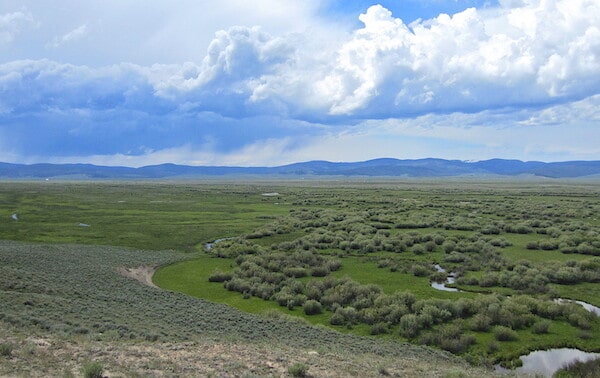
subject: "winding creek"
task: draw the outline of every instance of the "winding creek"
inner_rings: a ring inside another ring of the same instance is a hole
[[[597,316],[600,316],[600,307],[595,306],[589,303],[583,301],[567,299],[563,298],[557,298],[553,300],[557,303],[564,303],[562,304],[574,303],[582,306],[588,311],[593,313]],[[450,272],[445,282],[443,283],[435,282],[431,282],[431,287],[438,290],[453,292],[460,292],[461,290],[451,287],[445,286],[448,284],[454,284],[455,280],[455,272]],[[442,267],[438,263],[434,266],[437,272],[447,273],[447,271]]]
[[[521,367],[512,370],[496,365],[496,371],[507,374],[533,374],[537,376],[551,377],[557,371],[564,366],[579,360],[583,362],[594,359],[600,358],[600,353],[589,353],[577,349],[565,348],[539,351],[535,351],[520,357],[523,364]],[[582,301],[558,298],[554,302],[563,304],[574,303],[582,306],[588,311],[600,317],[600,308],[591,304]],[[434,289],[453,292],[460,292],[460,290],[452,287],[447,287],[446,284],[453,284],[455,281],[455,273],[449,272],[445,283],[432,282],[431,285]],[[436,263],[435,268],[437,272],[447,273],[447,271]]]
[[[541,351],[535,351],[520,357],[523,363],[521,367],[512,370],[504,368],[499,365],[495,367],[497,372],[508,374],[533,374],[537,376],[551,377],[557,371],[564,366],[575,361],[580,361],[584,362],[593,359],[600,358],[600,353],[589,353],[577,349],[567,348],[560,348]],[[460,292],[460,289],[445,286],[448,284],[454,284],[455,280],[455,273],[450,271],[444,283],[435,282],[431,282],[431,287],[438,290],[453,292]],[[597,316],[600,316],[600,308],[582,301],[559,298],[554,301],[560,303],[576,303],[580,305]],[[205,249],[209,252],[215,244],[232,238],[220,238],[204,245]],[[435,268],[437,272],[448,273],[445,269],[436,263]]]
[[[447,287],[446,284],[454,284],[455,280],[455,273],[453,272],[449,272],[446,281],[443,283],[435,282],[431,282],[431,286],[435,289],[444,291],[453,292],[460,292],[460,290],[452,287]],[[436,264],[435,267],[436,271],[446,273],[446,270],[443,268],[438,264]]]

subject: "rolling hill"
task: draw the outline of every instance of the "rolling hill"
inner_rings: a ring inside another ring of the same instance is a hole
[[[350,177],[355,176],[378,177],[444,177],[467,176],[520,176],[524,175],[553,178],[573,178],[600,175],[600,161],[585,161],[547,162],[495,159],[473,162],[429,158],[425,159],[406,160],[382,158],[360,162],[345,162],[311,161],[273,167],[194,166],[167,164],[146,166],[137,168],[118,166],[99,166],[88,164],[22,164],[0,163],[0,178],[10,179],[45,178],[125,179],[155,179],[215,176],[238,176],[242,175],[265,176],[341,176]]]

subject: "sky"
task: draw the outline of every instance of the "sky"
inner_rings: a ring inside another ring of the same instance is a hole
[[[0,161],[15,163],[89,163],[101,165],[140,166],[166,163],[231,166],[274,166],[309,160],[356,161],[385,157],[404,159],[438,158],[474,161],[495,158],[545,161],[600,160],[600,0],[393,0],[376,2],[333,0],[125,0],[3,0],[0,4]]]

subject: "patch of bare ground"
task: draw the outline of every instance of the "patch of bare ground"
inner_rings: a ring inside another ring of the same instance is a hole
[[[108,341],[92,340],[86,337],[72,338],[61,338],[53,336],[19,336],[0,332],[0,341],[14,346],[11,356],[0,357],[0,377],[13,377],[81,376],[82,367],[91,362],[97,362],[103,365],[103,376],[108,377],[251,377],[282,377],[289,376],[288,370],[292,365],[300,363],[308,367],[308,377],[376,377],[380,376],[471,377],[491,376],[491,372],[463,365],[457,365],[455,360],[436,360],[434,364],[429,359],[388,357],[368,353],[353,355],[318,349],[299,349],[279,344],[252,343],[212,340],[172,343]]]
[[[117,268],[118,273],[126,277],[134,279],[143,284],[152,287],[159,288],[152,282],[152,277],[156,271],[157,267],[151,266],[138,266],[140,267],[130,268],[121,267]]]

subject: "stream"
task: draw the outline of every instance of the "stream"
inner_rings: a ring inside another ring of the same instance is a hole
[[[432,282],[431,281],[431,286],[435,289],[444,291],[453,292],[459,292],[460,290],[450,287],[446,287],[446,284],[453,284],[455,281],[455,274],[454,272],[450,272],[445,282],[444,283]],[[435,267],[436,271],[446,273],[446,270],[443,268],[438,264],[436,264]]]
[[[455,272],[449,272],[445,283],[431,282],[431,287],[438,290],[453,292],[460,292],[460,290],[452,287],[447,287],[446,284],[454,284],[455,280]],[[589,303],[577,300],[566,299],[562,298],[558,298],[554,300],[557,303],[575,303],[584,307],[588,311],[594,313],[596,316],[600,316],[600,307],[595,306]],[[446,270],[436,263],[435,267],[436,271],[446,273]]]
[[[212,242],[204,244],[205,249],[208,251],[210,251],[214,245],[223,241],[228,240],[234,239],[233,237],[229,237],[227,238],[223,238],[217,239]]]
[[[597,316],[600,316],[600,308],[589,303],[577,300],[566,299],[562,298],[558,298],[554,300],[557,303],[574,303],[578,304],[582,306],[588,311],[593,313]]]

